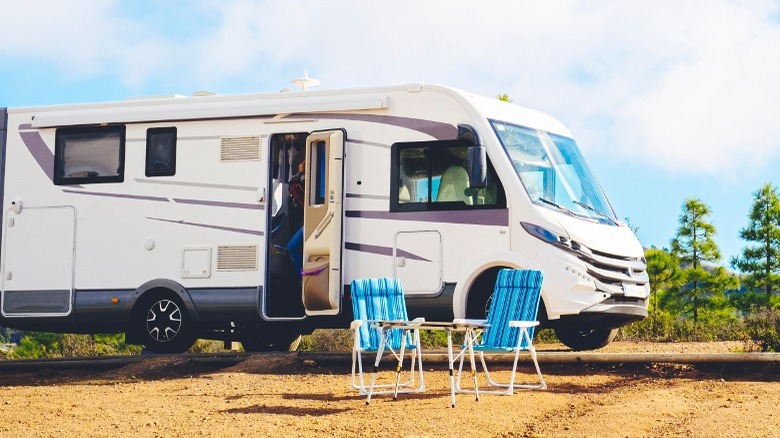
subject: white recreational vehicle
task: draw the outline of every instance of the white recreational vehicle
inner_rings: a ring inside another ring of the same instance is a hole
[[[646,317],[649,286],[641,246],[629,227],[619,220],[568,131],[560,122],[545,113],[441,86],[412,84],[372,88],[227,96],[205,95],[133,99],[121,102],[0,109],[1,294],[0,327],[68,332],[126,332],[128,340],[159,352],[184,352],[198,337],[242,342],[247,351],[285,349],[293,339],[316,328],[346,327],[352,316],[349,287],[352,278],[397,276],[404,284],[410,316],[438,320],[484,315],[498,269],[508,267],[541,269],[545,274],[540,319],[573,349],[591,349],[605,345],[616,327]]]

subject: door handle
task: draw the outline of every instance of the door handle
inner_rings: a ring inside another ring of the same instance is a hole
[[[321,222],[315,229],[314,233],[314,237],[317,238],[323,233],[325,229],[331,222],[334,216],[334,212],[332,210]]]

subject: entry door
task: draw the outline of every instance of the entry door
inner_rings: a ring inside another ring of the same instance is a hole
[[[17,213],[10,210],[6,213],[3,234],[2,299],[2,316],[68,316],[72,309],[72,298],[74,275],[74,263],[75,209],[69,205],[60,207],[24,207]]]
[[[343,167],[345,132],[341,130],[314,132],[307,138],[306,147],[305,181],[304,238],[302,279],[303,301],[307,315],[333,315],[339,312],[342,284],[341,256],[342,252],[343,192]]]

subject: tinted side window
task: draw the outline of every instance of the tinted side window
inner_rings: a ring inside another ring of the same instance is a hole
[[[56,131],[55,144],[55,162],[54,183],[58,185],[112,182],[123,182],[124,175],[125,125],[119,126],[109,126],[61,128]]]
[[[468,145],[455,140],[397,143],[392,146],[392,158],[391,211],[449,210],[491,208],[503,208],[506,204],[503,190],[490,164],[488,168],[488,186],[482,189],[470,188],[467,170]]]
[[[175,175],[176,167],[176,153],[177,131],[175,127],[168,127],[164,128],[153,128],[147,130],[146,147],[146,168],[145,173],[147,177],[156,176],[170,176]]]

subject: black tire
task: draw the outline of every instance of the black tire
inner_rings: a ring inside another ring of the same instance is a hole
[[[246,335],[241,341],[244,351],[249,352],[263,352],[286,351],[293,351],[297,350],[302,336],[298,334],[277,335],[271,336],[258,334],[256,335]]]
[[[498,272],[503,267],[495,267],[487,270],[480,275],[471,286],[467,299],[466,317],[474,319],[486,319],[489,307],[491,301]]]
[[[192,321],[182,301],[172,294],[157,294],[139,303],[134,322],[134,328],[146,348],[156,353],[185,353],[195,342],[194,331]]]
[[[555,332],[560,341],[570,348],[575,351],[592,350],[602,348],[611,342],[617,334],[617,329],[605,328],[587,328],[567,326],[565,327],[556,327]]]

